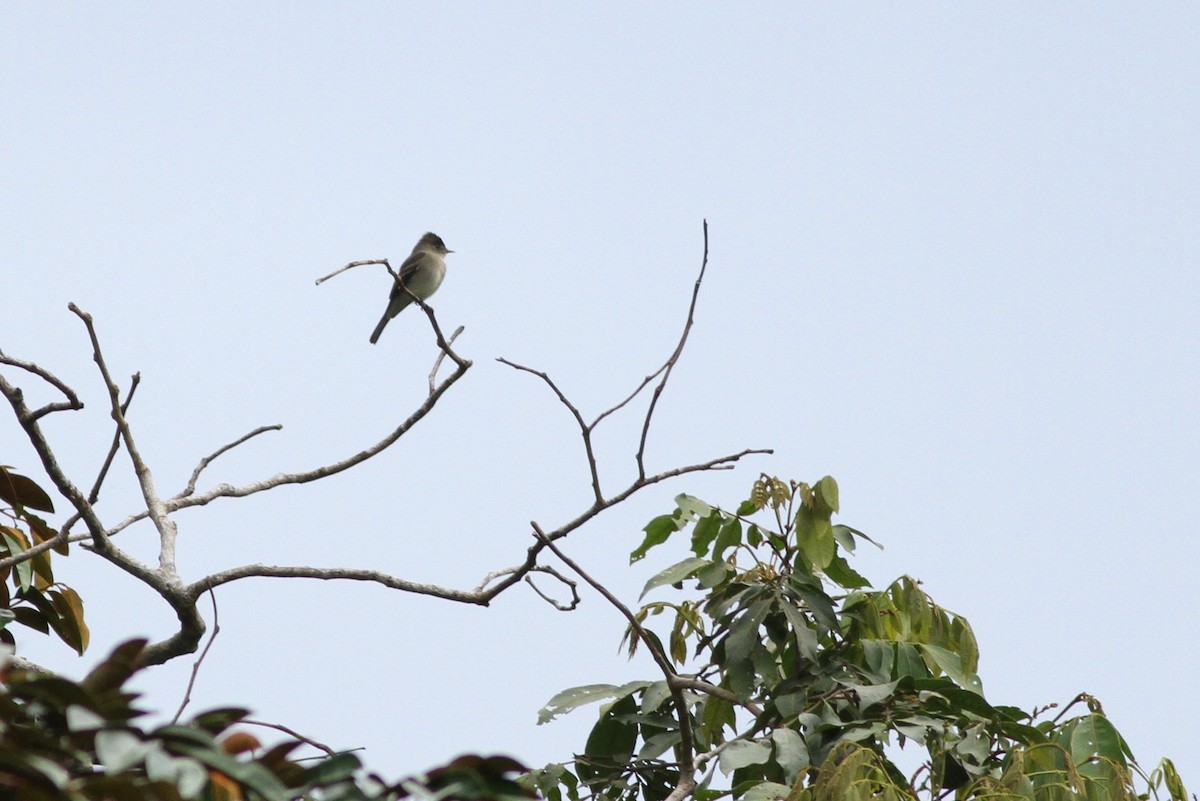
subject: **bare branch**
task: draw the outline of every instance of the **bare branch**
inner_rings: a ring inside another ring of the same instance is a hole
[[[695,280],[692,296],[684,329],[675,350],[661,369],[662,378],[654,390],[644,419],[640,443],[636,456],[639,477],[645,475],[644,457],[645,448],[652,417],[658,401],[685,346],[694,322],[694,315],[701,286],[707,266],[708,256],[708,229],[707,220],[703,220],[703,237],[704,241],[702,262],[699,274]]]
[[[422,420],[434,407],[442,395],[465,374],[472,365],[471,361],[460,358],[446,347],[447,352],[459,367],[443,380],[418,408],[396,428],[381,440],[354,455],[330,464],[305,471],[292,473],[280,473],[270,478],[239,486],[220,484],[206,491],[189,495],[180,494],[163,502],[163,508],[168,515],[182,509],[205,505],[219,498],[244,497],[285,485],[309,483],[342,472],[371,458],[390,446]],[[144,511],[131,515],[113,527],[110,533],[114,534],[147,517],[148,513]]]
[[[122,411],[118,388],[110,374],[102,353],[91,315],[79,309],[73,302],[67,307],[84,322],[93,347],[93,356],[108,391],[112,416],[117,425],[127,452],[131,459],[149,516],[158,532],[160,545],[159,558],[159,571],[171,577],[176,577],[175,554],[175,544],[177,528],[173,520],[168,516],[167,511],[155,488],[152,473],[140,454],[129,425]]]
[[[353,261],[333,272],[315,280],[315,285],[319,285],[325,281],[349,269],[366,265],[383,264],[394,278],[396,274],[391,267],[388,259],[372,259],[368,260]]]
[[[84,408],[84,404],[80,401],[75,391],[47,370],[34,363],[10,357],[0,350],[0,364],[7,364],[27,371],[41,378],[63,393],[67,400],[63,402],[48,404],[34,411],[27,411],[28,421],[35,421],[52,412],[68,410],[80,410]],[[19,418],[22,425],[27,421]]]
[[[177,723],[184,710],[190,701],[192,692],[201,666],[213,644],[220,630],[218,611],[214,593],[210,590],[209,594],[212,606],[213,618],[213,626],[208,640],[193,666],[184,696],[179,707],[172,720],[172,724]]]
[[[335,750],[320,742],[303,735],[284,725],[255,720],[256,719],[242,719],[239,723],[246,725],[253,725],[273,729],[287,734],[297,740],[318,749],[330,756],[336,755]]]
[[[202,471],[213,461],[224,453],[256,436],[269,431],[280,431],[283,427],[280,423],[259,427],[230,443],[223,446],[211,454],[201,459],[191,476],[184,490],[175,497],[187,497],[194,493],[196,484]]]
[[[354,568],[324,568],[304,566],[278,566],[258,564],[251,564],[232,568],[212,574],[187,586],[184,592],[194,599],[204,592],[221,585],[247,578],[306,578],[324,580],[346,580],[372,582],[393,589],[470,604],[485,605],[490,598],[478,593],[448,588],[402,579],[380,571]]]
[[[527,372],[540,378],[549,386],[559,399],[562,404],[568,409],[578,424],[584,445],[590,473],[594,498],[597,503],[602,502],[603,497],[598,472],[598,468],[591,440],[592,426],[587,425],[578,409],[564,394],[546,372],[520,365],[501,357],[496,360],[519,371]]]
[[[578,607],[581,600],[577,590],[577,583],[559,573],[555,568],[547,565],[537,565],[529,573],[538,572],[549,574],[569,588],[571,592],[571,601],[567,603],[559,602],[542,591],[533,580],[530,574],[525,575],[524,580],[537,595],[559,611],[571,611]]]
[[[98,502],[100,489],[109,469],[120,446],[121,438],[119,427],[114,432],[111,445],[94,483],[88,495],[88,503],[94,505]],[[131,378],[131,384],[125,401],[121,406],[122,415],[127,414],[135,392],[140,383],[140,373],[135,373]],[[61,535],[66,537],[69,531],[80,518],[80,514],[76,512],[65,522],[61,529]]]
[[[435,389],[436,375],[448,351],[440,349],[439,354],[434,363],[428,378],[429,392],[432,395]],[[455,330],[447,341],[448,345],[453,343],[461,333],[465,330],[464,326],[460,325]]]

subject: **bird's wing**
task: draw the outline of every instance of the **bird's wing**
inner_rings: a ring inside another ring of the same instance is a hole
[[[410,255],[401,266],[398,273],[399,278],[399,282],[394,284],[390,294],[390,299],[394,299],[398,296],[409,297],[401,288],[402,285],[407,286],[421,263],[421,257],[425,254],[418,252]]]

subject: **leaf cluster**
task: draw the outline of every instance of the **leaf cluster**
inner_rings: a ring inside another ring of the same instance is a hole
[[[531,794],[508,775],[526,769],[508,757],[465,756],[428,774],[391,785],[364,771],[358,757],[344,751],[301,760],[292,754],[305,743],[293,738],[268,748],[239,726],[248,715],[245,709],[227,708],[200,713],[189,721],[148,728],[138,724],[144,713],[134,706],[136,696],[124,687],[140,666],[145,640],[132,640],[119,646],[78,683],[62,677],[5,668],[0,674],[0,798],[27,801],[288,801],[301,798],[334,801],[368,801],[403,798],[522,801]]]
[[[0,568],[0,643],[12,646],[16,641],[9,624],[16,623],[44,633],[52,633],[82,656],[88,645],[91,633],[85,621],[83,601],[75,590],[53,578],[52,554],[69,555],[69,543],[33,511],[54,512],[53,504],[48,494],[33,480],[0,465],[0,501],[10,505],[0,509],[0,516],[8,519],[9,524],[0,524],[0,560],[18,557],[14,562]],[[28,557],[21,556],[43,543],[53,544]]]
[[[632,562],[672,539],[684,538],[692,554],[650,578],[642,594],[673,587],[674,597],[642,605],[624,636],[631,655],[642,646],[669,657],[674,672],[659,680],[580,687],[557,694],[542,711],[542,723],[589,702],[604,701],[600,717],[572,768],[557,763],[531,775],[530,781],[554,801],[592,796],[617,801],[677,799],[681,771],[696,771],[694,797],[795,800],[940,797],[953,792],[958,798],[1133,799],[1133,775],[1140,773],[1125,743],[1096,704],[1082,717],[1037,723],[1032,713],[986,701],[977,669],[980,651],[968,621],[936,604],[911,577],[903,577],[877,591],[846,559],[868,536],[833,520],[840,503],[837,483],[829,475],[811,484],[763,475],[733,512],[689,496],[678,496],[675,510],[650,521]],[[891,760],[897,746],[920,747],[926,759],[916,774],[906,778]],[[1172,798],[1187,798],[1170,762],[1147,778],[1152,790],[1163,785]],[[653,618],[668,621],[665,638],[647,625]],[[679,687],[685,688],[683,713],[670,702]]]

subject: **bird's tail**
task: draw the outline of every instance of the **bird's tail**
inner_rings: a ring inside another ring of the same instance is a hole
[[[389,315],[385,313],[375,328],[370,338],[370,344],[376,344],[384,329],[390,320],[391,319]]]

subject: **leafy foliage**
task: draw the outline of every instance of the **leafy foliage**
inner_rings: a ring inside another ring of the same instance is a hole
[[[354,801],[407,798],[515,801],[530,796],[509,774],[526,770],[509,757],[464,756],[425,775],[391,785],[365,772],[355,754],[337,753],[306,761],[307,766],[290,757],[303,743],[293,739],[265,749],[253,735],[234,729],[247,715],[246,709],[216,709],[198,715],[186,723],[144,728],[136,723],[143,713],[132,705],[137,698],[123,687],[139,668],[144,639],[123,643],[79,683],[55,676],[5,668],[0,675],[0,798],[18,798],[26,801],[181,801],[192,798],[213,801],[285,801],[302,798]]]
[[[84,618],[83,601],[74,589],[54,579],[51,557],[54,551],[65,557],[69,552],[68,542],[31,510],[54,512],[54,506],[48,494],[32,480],[0,465],[0,500],[11,505],[0,509],[0,516],[8,518],[12,525],[0,525],[0,559],[19,556],[44,543],[54,544],[32,556],[0,569],[0,643],[15,645],[15,637],[8,624],[15,623],[46,633],[52,632],[82,656],[88,645],[90,633]]]
[[[867,535],[832,521],[840,506],[837,482],[827,476],[810,485],[763,475],[732,513],[686,495],[678,497],[675,511],[651,520],[630,559],[635,562],[674,537],[685,537],[692,553],[648,580],[642,595],[671,586],[675,597],[642,605],[625,634],[630,653],[647,646],[671,665],[662,679],[578,688],[558,694],[542,712],[542,722],[589,702],[606,701],[574,769],[557,763],[532,774],[529,781],[553,801],[591,795],[614,801],[656,801],[690,795],[707,800],[724,795],[755,801],[774,797],[798,801],[937,798],[953,790],[958,798],[1088,799],[1134,799],[1134,775],[1181,801],[1187,794],[1168,759],[1148,778],[1136,766],[1127,746],[1094,700],[1084,695],[1088,714],[1038,723],[1031,713],[986,701],[977,671],[979,650],[968,621],[936,604],[911,577],[903,577],[877,591],[846,560]],[[897,746],[921,747],[926,762],[907,779],[891,760]],[[646,626],[652,617],[669,622],[667,640]]]

